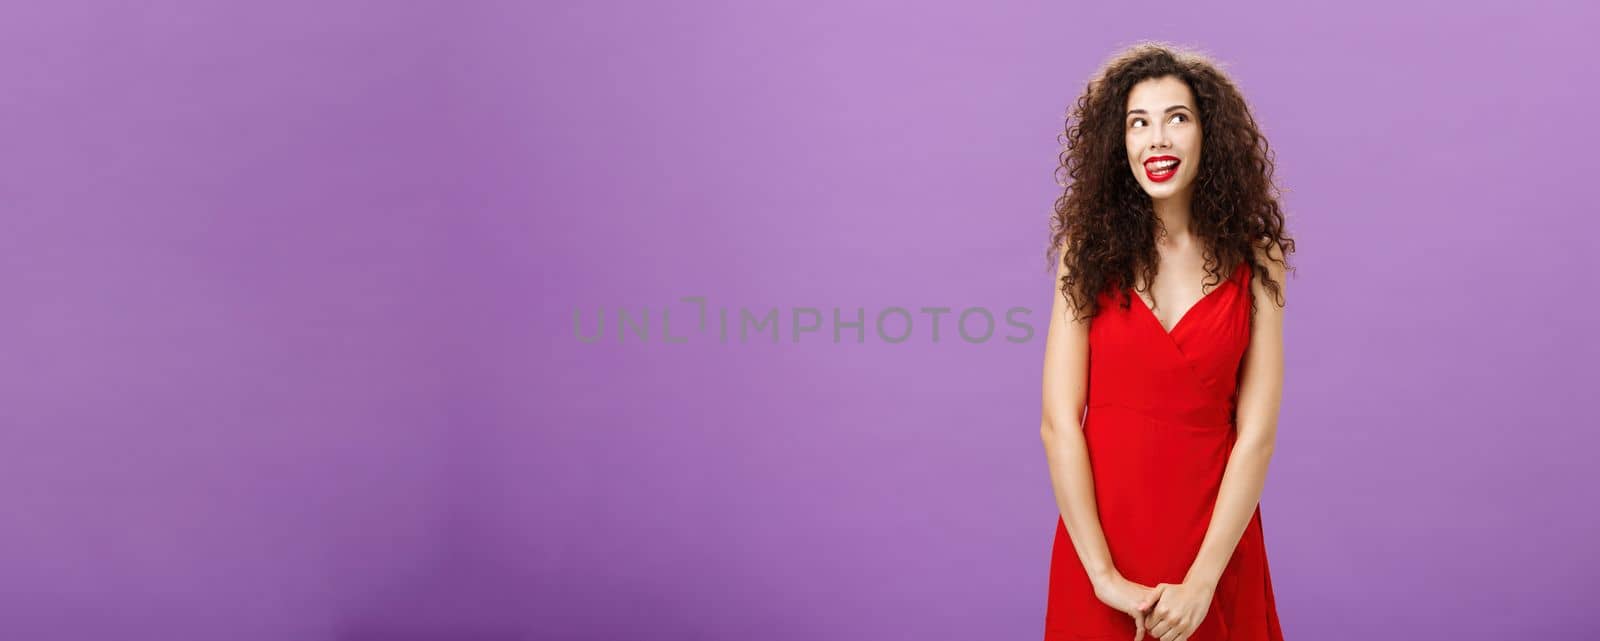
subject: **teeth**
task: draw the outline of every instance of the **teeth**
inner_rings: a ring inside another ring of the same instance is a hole
[[[1177,164],[1178,161],[1172,160],[1162,161],[1148,164],[1147,166],[1156,171],[1166,170]]]

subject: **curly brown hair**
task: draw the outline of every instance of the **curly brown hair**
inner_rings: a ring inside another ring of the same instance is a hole
[[[1191,201],[1192,232],[1203,243],[1206,269],[1221,282],[1241,261],[1250,261],[1254,274],[1281,302],[1282,288],[1256,259],[1256,249],[1277,247],[1268,255],[1288,268],[1287,255],[1294,252],[1294,241],[1286,234],[1279,189],[1273,182],[1274,157],[1238,88],[1207,55],[1160,42],[1143,41],[1114,56],[1094,75],[1068,115],[1056,183],[1066,189],[1055,203],[1050,246],[1046,253],[1053,270],[1066,263],[1059,290],[1086,319],[1099,313],[1098,294],[1114,287],[1119,290],[1124,311],[1132,303],[1128,288],[1120,283],[1133,283],[1136,270],[1146,284],[1153,282],[1158,268],[1157,234],[1164,231],[1151,201],[1130,170],[1123,128],[1127,99],[1133,87],[1144,80],[1174,77],[1185,82],[1197,101],[1198,120],[1202,125],[1201,160]]]

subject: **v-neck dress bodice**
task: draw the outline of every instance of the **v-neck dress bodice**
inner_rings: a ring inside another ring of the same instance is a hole
[[[1242,261],[1230,275],[1185,312],[1169,331],[1135,294],[1127,309],[1121,309],[1119,296],[1110,290],[1100,295],[1100,311],[1090,324],[1086,417],[1083,429],[1089,456],[1099,519],[1116,569],[1129,580],[1146,585],[1181,583],[1198,554],[1212,515],[1226,463],[1236,436],[1234,418],[1241,365],[1250,337],[1250,263]],[[1281,641],[1282,637],[1273,599],[1258,504],[1217,586],[1210,611],[1191,637],[1192,641]],[[1048,589],[1045,640],[1134,638],[1133,618],[1098,601],[1058,513]]]

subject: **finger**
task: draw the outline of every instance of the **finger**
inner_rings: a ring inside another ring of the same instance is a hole
[[[1180,631],[1175,627],[1169,630],[1168,630],[1166,634],[1161,637],[1162,641],[1175,641]]]
[[[1154,630],[1159,625],[1165,624],[1163,630],[1167,629],[1175,625],[1176,621],[1166,604],[1157,603],[1149,613],[1146,623],[1147,628]],[[1152,636],[1161,636],[1152,631]]]
[[[1133,618],[1134,618],[1136,625],[1136,635],[1134,641],[1142,641],[1145,633],[1145,629],[1143,617],[1136,614]]]
[[[1157,584],[1147,596],[1140,606],[1140,610],[1146,610],[1153,606],[1157,603],[1164,592],[1167,584]]]

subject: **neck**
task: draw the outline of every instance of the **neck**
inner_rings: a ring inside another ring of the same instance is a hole
[[[1160,222],[1160,228],[1157,233],[1157,245],[1180,246],[1190,240],[1192,219],[1189,193],[1181,193],[1168,198],[1152,201],[1154,212]]]

